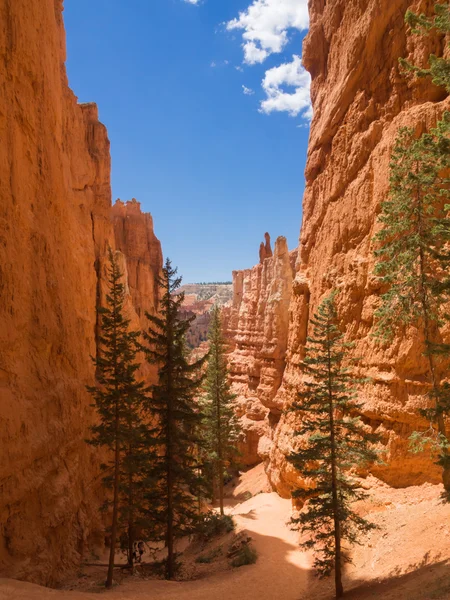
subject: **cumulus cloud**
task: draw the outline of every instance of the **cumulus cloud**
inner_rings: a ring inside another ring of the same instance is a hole
[[[282,64],[266,71],[262,86],[266,94],[266,99],[261,102],[260,108],[260,112],[267,114],[274,112],[286,112],[291,116],[296,116],[301,114],[304,119],[309,121],[312,117],[312,109],[310,97],[310,85],[311,79],[309,74],[302,65],[301,58],[297,55],[293,55],[292,62]],[[295,89],[292,91],[286,91],[286,87]]]
[[[307,0],[253,0],[252,4],[244,11],[240,12],[238,17],[226,23],[227,30],[242,30],[244,57],[244,61],[248,64],[262,63],[270,54],[282,52],[288,42],[288,30],[292,28],[300,31],[308,29],[309,22]]]
[[[200,2],[200,0],[183,0],[186,2],[194,5],[198,5]]]
[[[252,95],[254,94],[254,90],[245,86],[246,85],[242,85],[242,87],[244,95]]]

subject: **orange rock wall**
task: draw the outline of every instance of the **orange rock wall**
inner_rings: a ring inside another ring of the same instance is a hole
[[[109,143],[105,127],[98,120],[96,104],[80,105],[69,88],[65,70],[65,42],[61,0],[0,0],[0,425],[0,574],[46,583],[55,582],[78,562],[85,547],[103,543],[103,527],[97,512],[102,497],[97,455],[84,441],[94,417],[85,386],[94,382],[94,370],[90,357],[96,353],[97,300],[101,298],[107,245],[115,247],[114,232],[116,228],[117,247],[131,257],[122,261],[129,274],[130,310],[138,324],[142,309],[155,310],[157,299],[152,277],[161,265],[161,250],[152,230],[151,217],[139,214],[134,205],[121,237],[117,208],[111,221],[111,200]],[[147,234],[148,247],[141,255],[133,236],[133,227],[137,229],[136,238]]]
[[[229,367],[233,390],[237,397],[238,411],[245,434],[245,440],[241,445],[241,459],[244,464],[251,465],[260,461],[268,445],[268,434],[271,428],[270,418],[278,420],[281,408],[276,402],[276,393],[281,383],[282,374],[284,370],[288,335],[288,308],[291,295],[295,255],[289,253],[285,237],[278,237],[273,254],[251,269],[233,272],[233,293],[232,306],[223,309],[226,336],[230,344]]]
[[[424,378],[427,372],[421,343],[416,330],[411,329],[389,347],[383,347],[372,338],[373,313],[379,301],[380,286],[373,274],[374,261],[372,240],[376,227],[376,216],[388,191],[390,154],[397,131],[402,126],[430,127],[450,104],[445,94],[425,80],[415,81],[399,72],[398,57],[407,57],[416,64],[424,64],[430,51],[442,55],[443,41],[407,35],[403,16],[409,7],[432,14],[433,1],[373,0],[363,3],[356,0],[339,0],[333,3],[313,0],[310,4],[311,28],[304,45],[304,63],[312,75],[312,95],[314,114],[309,144],[306,172],[307,185],[303,202],[303,221],[290,312],[289,341],[283,383],[277,394],[279,404],[289,402],[302,379],[298,364],[302,357],[309,320],[325,295],[333,288],[339,289],[338,305],[347,339],[355,343],[354,356],[362,357],[361,375],[370,377],[373,383],[366,385],[359,395],[363,405],[363,416],[382,437],[386,452],[386,466],[375,468],[374,473],[391,485],[398,487],[440,480],[440,472],[427,455],[412,455],[408,450],[408,438],[413,429],[427,429],[428,423],[418,416],[417,409],[426,405]],[[268,473],[274,487],[283,495],[287,495],[295,477],[284,456],[290,450],[292,425],[284,415],[274,431],[268,462]]]
[[[382,436],[386,454],[386,466],[374,468],[374,473],[395,487],[440,480],[440,472],[427,455],[413,455],[408,450],[408,438],[413,429],[427,429],[428,423],[418,416],[417,409],[426,405],[426,363],[422,356],[423,348],[416,330],[411,329],[389,347],[382,347],[371,337],[374,310],[379,302],[380,287],[373,273],[374,264],[372,239],[381,202],[388,193],[390,152],[399,127],[414,124],[420,129],[431,127],[450,104],[444,93],[425,80],[416,81],[399,73],[398,57],[408,57],[414,64],[426,64],[426,58],[432,52],[442,56],[443,40],[436,37],[429,39],[408,35],[403,18],[408,7],[432,14],[433,1],[389,0],[335,0],[309,0],[311,28],[304,44],[303,61],[312,76],[312,97],[314,113],[309,142],[302,224],[294,282],[284,284],[286,290],[292,289],[289,303],[283,299],[279,347],[269,362],[262,348],[274,348],[272,331],[267,332],[259,325],[264,321],[257,298],[261,287],[258,267],[234,275],[236,302],[234,333],[236,347],[231,356],[231,374],[240,398],[257,399],[271,411],[265,418],[266,427],[258,446],[250,443],[249,455],[263,457],[272,486],[286,498],[299,479],[285,459],[292,447],[293,421],[279,412],[292,400],[303,378],[299,363],[303,358],[309,320],[326,294],[333,288],[339,289],[338,306],[347,339],[355,343],[354,355],[362,358],[360,375],[371,377],[373,382],[362,389],[363,416]],[[273,310],[270,303],[264,307],[269,322]]]

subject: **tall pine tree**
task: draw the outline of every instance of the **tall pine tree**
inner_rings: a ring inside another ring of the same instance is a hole
[[[450,262],[448,243],[450,239],[450,226],[448,201],[450,179],[447,175],[450,164],[450,113],[445,112],[434,129],[417,137],[412,128],[401,128],[392,154],[389,199],[383,202],[379,221],[383,227],[374,239],[378,247],[375,253],[379,260],[375,270],[388,290],[382,295],[382,305],[376,313],[378,334],[388,340],[401,327],[413,325],[422,332],[424,340],[424,352],[427,357],[432,408],[422,411],[435,425],[437,432],[435,439],[431,441],[440,448],[439,464],[443,467],[443,480],[446,493],[450,496],[450,449],[444,417],[450,414],[450,390],[448,384],[441,382],[447,375],[450,345],[442,343],[441,328],[449,318],[445,305],[450,300],[450,281],[448,273]],[[405,19],[415,33],[426,33],[433,29],[444,35],[450,31],[450,16],[448,4],[436,4],[434,18],[407,12]],[[402,59],[400,64],[420,77],[431,77],[433,82],[450,92],[450,60],[430,55],[428,68],[419,68]]]
[[[158,382],[150,388],[152,392],[148,407],[156,422],[158,457],[155,461],[152,476],[154,487],[147,495],[152,511],[156,539],[165,540],[168,552],[166,567],[166,578],[173,579],[176,571],[175,540],[194,531],[199,517],[195,499],[205,495],[197,446],[200,442],[198,435],[202,418],[196,398],[203,379],[201,369],[205,359],[189,363],[185,346],[185,337],[193,319],[180,319],[180,311],[184,298],[184,293],[176,293],[181,283],[181,277],[176,276],[176,272],[168,258],[158,282],[162,290],[159,316],[146,315],[150,323],[148,331],[143,334],[147,344],[146,352],[148,361],[158,366]]]
[[[342,542],[355,543],[360,535],[374,527],[352,510],[351,502],[364,498],[365,494],[349,474],[356,466],[371,463],[377,459],[377,454],[369,445],[378,441],[378,437],[367,431],[357,414],[360,409],[352,385],[355,379],[343,365],[349,346],[344,341],[338,327],[338,319],[333,293],[321,303],[311,322],[313,326],[313,335],[307,339],[306,356],[302,364],[303,371],[309,377],[297,399],[288,410],[298,414],[300,424],[293,434],[299,438],[298,449],[286,457],[304,477],[313,479],[314,488],[294,490],[293,496],[307,503],[297,518],[292,519],[292,525],[310,536],[301,546],[315,551],[315,566],[320,576],[329,576],[334,568],[336,597],[343,596],[342,573],[343,563],[348,560],[342,551]]]
[[[205,454],[208,470],[210,487],[213,491],[217,489],[221,516],[224,514],[224,477],[238,454],[237,447],[240,431],[239,421],[236,416],[233,403],[235,396],[231,391],[228,376],[227,363],[225,353],[226,349],[222,331],[221,314],[220,308],[215,304],[212,311],[212,318],[208,333],[209,349],[207,368],[202,405],[204,415],[203,426],[203,433],[205,444]]]
[[[445,304],[450,300],[450,290],[448,272],[450,265],[450,255],[446,246],[450,240],[450,223],[446,204],[449,194],[448,186],[450,179],[444,175],[450,164],[450,117],[448,113],[432,132],[416,137],[412,129],[404,128],[400,132],[392,154],[389,198],[383,204],[379,218],[382,228],[375,238],[378,249],[374,252],[379,260],[374,270],[388,290],[382,295],[382,304],[375,314],[377,334],[388,340],[403,326],[414,325],[422,332],[424,341],[424,352],[427,358],[431,391],[434,408],[427,411],[427,416],[436,422],[442,448],[440,463],[443,468],[443,479],[446,490],[450,491],[450,463],[448,459],[445,415],[450,409],[448,389],[440,383],[444,375],[440,357],[448,352],[447,346],[442,343],[440,330],[445,321]]]
[[[104,484],[112,490],[112,500],[107,502],[105,506],[112,506],[112,518],[109,562],[106,587],[111,588],[113,581],[113,570],[116,545],[120,534],[123,531],[127,542],[129,564],[133,566],[133,545],[137,523],[142,515],[142,488],[148,478],[148,465],[149,453],[152,446],[150,431],[142,421],[142,412],[145,408],[146,396],[145,383],[136,379],[136,372],[139,367],[136,357],[139,347],[138,340],[140,332],[129,330],[130,321],[124,317],[124,304],[125,294],[121,271],[114,254],[110,248],[109,253],[110,266],[108,276],[109,292],[106,297],[106,306],[98,309],[100,315],[99,338],[99,352],[95,360],[97,385],[88,388],[94,399],[100,422],[92,427],[92,437],[88,442],[97,447],[104,447],[110,451],[112,458],[110,462],[102,465],[105,475]]]

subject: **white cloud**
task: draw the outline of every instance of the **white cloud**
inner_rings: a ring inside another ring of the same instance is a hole
[[[293,61],[270,69],[266,71],[262,85],[267,97],[260,105],[260,112],[267,114],[274,112],[286,112],[291,116],[298,116],[301,112],[302,118],[309,121],[312,117],[312,109],[310,97],[310,85],[311,79],[309,74],[305,69],[302,64],[300,56],[293,55]],[[286,91],[283,86],[294,88],[293,92]]]
[[[228,22],[226,26],[229,31],[236,30],[243,30],[243,36],[244,61],[249,64],[262,63],[270,54],[281,52],[288,42],[288,30],[292,28],[300,31],[308,29],[309,21],[307,0],[253,0],[252,4],[244,11],[239,13],[239,17]]]
[[[246,85],[242,85],[242,87],[244,95],[252,95],[254,94],[254,90],[245,86]]]
[[[215,68],[217,65],[218,64],[214,61],[213,60],[210,64],[210,65],[211,68]]]
[[[242,67],[238,65],[239,66],[235,66],[235,69],[240,72],[243,72],[243,68]]]
[[[200,2],[200,0],[183,0],[186,2],[194,5],[198,5]]]

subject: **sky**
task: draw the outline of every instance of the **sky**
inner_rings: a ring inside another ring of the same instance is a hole
[[[64,15],[67,37],[67,69],[70,85],[80,102],[97,102],[101,121],[106,125],[111,143],[113,201],[137,199],[145,210],[153,215],[155,232],[162,243],[163,252],[179,269],[185,283],[231,280],[231,271],[251,267],[258,262],[259,245],[266,230],[270,233],[273,245],[277,236],[285,235],[290,249],[297,247],[301,221],[301,202],[304,186],[304,171],[311,113],[309,94],[309,75],[301,64],[302,41],[308,26],[307,0],[64,0]]]

